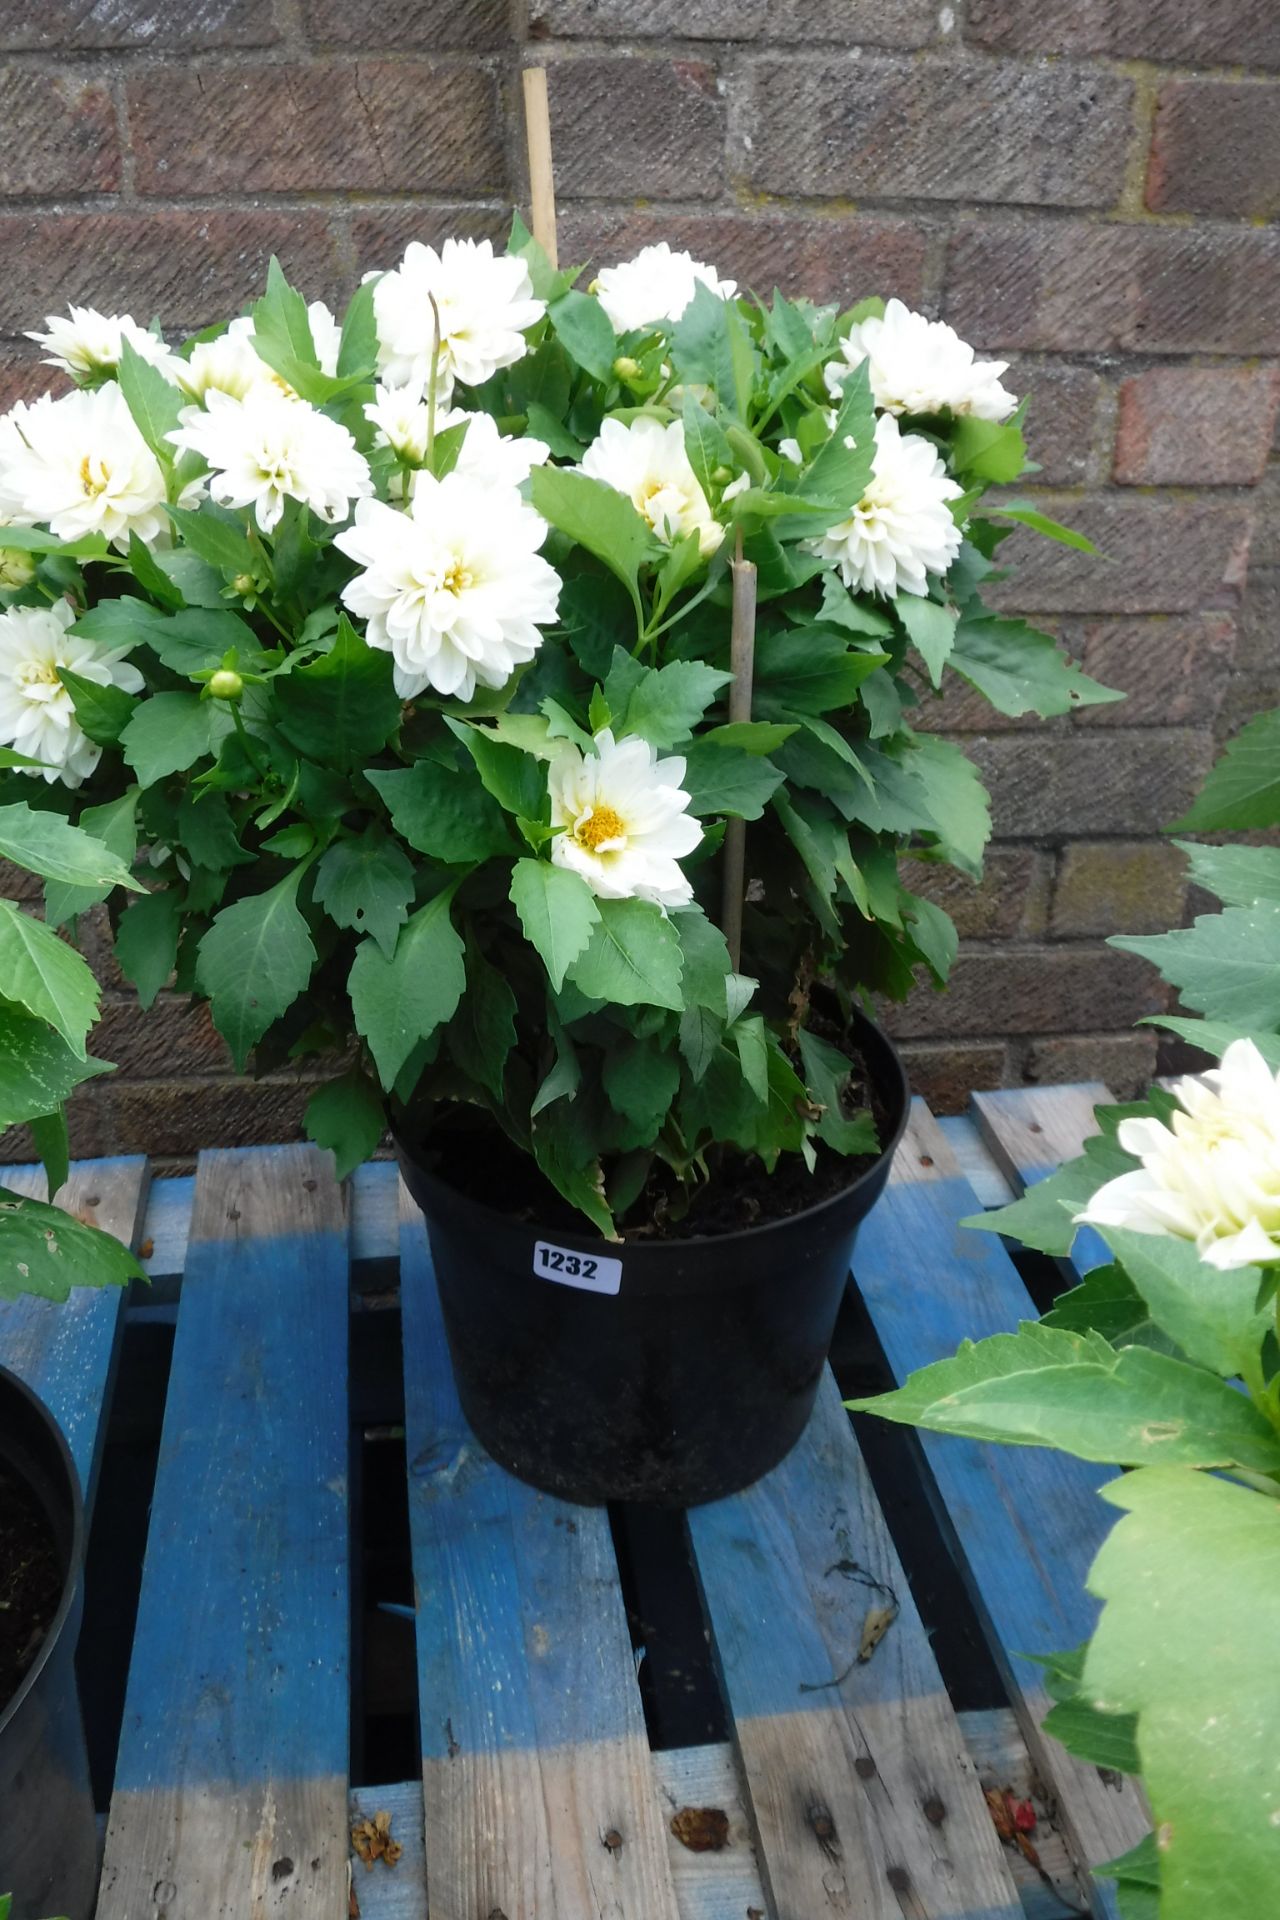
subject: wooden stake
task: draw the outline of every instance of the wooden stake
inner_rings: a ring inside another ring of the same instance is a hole
[[[531,196],[532,235],[546,254],[553,268],[558,268],[555,199],[547,77],[546,68],[525,68],[522,77]]]
[[[735,558],[731,564],[732,586],[731,669],[734,677],[729,696],[729,722],[747,722],[751,717],[754,664],[757,571],[754,564],[743,559],[741,528],[737,532]],[[727,821],[723,850],[722,926],[735,972],[740,965],[745,879],[745,821],[732,817]]]

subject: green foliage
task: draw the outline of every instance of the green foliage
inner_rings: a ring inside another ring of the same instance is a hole
[[[1116,936],[1110,944],[1153,960],[1189,1007],[1243,1030],[1280,1028],[1280,971],[1276,957],[1280,952],[1280,900],[1262,900],[1249,907],[1232,907],[1219,914],[1201,915],[1190,928],[1153,936]]]
[[[133,891],[142,891],[127,867],[98,839],[65,821],[59,814],[33,811],[25,802],[0,807],[0,856],[46,879],[72,886],[106,891],[117,885]]]
[[[42,924],[31,919],[14,903],[0,898],[0,977],[6,999],[49,1023],[62,1037],[78,1061],[86,1060],[86,1037],[97,1016],[100,988],[83,959]]]
[[[596,920],[585,947],[568,967],[568,977],[586,997],[622,1006],[647,1005],[681,1010],[684,1004],[679,983],[683,966],[680,944],[671,922],[659,907],[639,899],[599,900]]]
[[[79,1057],[63,1036],[46,1021],[11,1002],[0,999],[0,1130],[53,1112],[88,1078],[110,1071],[110,1065],[91,1056]]]
[[[333,648],[290,675],[279,722],[282,733],[298,751],[323,765],[349,770],[362,765],[370,756],[380,750],[399,725],[401,702],[393,687],[390,655],[369,648],[345,616],[340,618]]]
[[[173,972],[176,963],[181,924],[181,899],[176,889],[164,889],[153,892],[126,909],[120,916],[115,935],[115,956],[121,971],[134,987],[144,1008],[150,1006]]]
[[[383,1101],[377,1089],[363,1072],[351,1070],[319,1088],[309,1099],[304,1115],[304,1125],[308,1136],[316,1145],[334,1152],[336,1178],[343,1180],[373,1154],[385,1129],[386,1117]]]
[[[55,1206],[21,1196],[0,1185],[0,1300],[16,1298],[24,1293],[57,1302],[65,1302],[72,1287],[120,1285],[145,1276],[131,1252],[107,1234],[79,1222]]]
[[[318,865],[313,895],[336,925],[371,935],[388,959],[394,952],[399,928],[405,923],[414,895],[414,868],[398,843],[372,826],[361,837],[337,840],[327,851]]]
[[[525,937],[541,956],[553,989],[558,993],[563,985],[568,968],[583,954],[601,917],[600,908],[583,880],[577,875],[543,861],[527,858],[517,861],[512,873],[510,892]]]
[[[1280,824],[1280,708],[1256,717],[1235,736],[1209,775],[1191,810],[1176,824],[1180,831],[1242,831]]]
[[[368,1043],[384,1089],[390,1091],[414,1048],[454,1014],[466,983],[462,941],[449,918],[453,890],[450,886],[436,895],[401,927],[393,955],[387,957],[374,940],[366,939],[358,948],[348,984],[356,1029]]]
[[[304,867],[297,866],[267,893],[245,898],[219,912],[200,943],[195,977],[211,1002],[213,1021],[226,1041],[238,1068],[243,1069],[252,1049],[273,1022],[290,1007],[307,984],[317,957],[308,925],[296,902]]]

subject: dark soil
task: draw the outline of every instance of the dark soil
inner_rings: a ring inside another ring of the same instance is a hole
[[[783,1153],[771,1174],[757,1155],[723,1145],[707,1155],[712,1179],[694,1191],[691,1203],[666,1164],[656,1159],[645,1186],[618,1225],[624,1241],[679,1240],[716,1237],[784,1219],[818,1205],[851,1185],[876,1162],[877,1155],[843,1157],[816,1142],[816,1166],[811,1173],[800,1153]],[[583,1234],[587,1223],[543,1177],[533,1160],[508,1139],[490,1116],[470,1107],[441,1106],[429,1116],[405,1115],[402,1131],[434,1175],[456,1191],[519,1222]],[[855,1063],[841,1102],[847,1118],[870,1106],[881,1142],[891,1139],[894,1123],[849,1036],[834,1023],[811,1017],[809,1027],[851,1055]]]
[[[6,1708],[41,1649],[59,1605],[63,1580],[55,1539],[43,1510],[30,1488],[4,1462],[0,1462],[0,1714]]]

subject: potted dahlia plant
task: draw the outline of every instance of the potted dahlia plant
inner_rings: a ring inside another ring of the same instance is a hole
[[[907,1098],[893,1050],[865,1014],[869,995],[903,995],[921,969],[944,982],[956,945],[947,915],[903,884],[899,853],[978,873],[990,820],[978,773],[955,745],[912,726],[913,712],[956,674],[1009,714],[1109,699],[1042,634],[982,606],[1000,540],[1017,523],[1083,544],[1017,499],[988,495],[1025,468],[1017,401],[953,332],[890,300],[841,311],[776,294],[761,302],[665,244],[576,287],[516,224],[506,253],[469,240],[410,246],[398,267],[363,282],[340,323],[272,271],[250,312],[177,346],[130,320],[76,311],[37,336],[76,389],[16,407],[0,426],[0,498],[10,576],[0,628],[0,737],[42,764],[7,775],[8,792],[83,822],[147,880],[143,897],[112,896],[117,960],[146,1003],[169,978],[204,998],[238,1065],[333,1061],[305,1121],[344,1173],[375,1148],[389,1119],[407,1182],[426,1210],[462,1402],[480,1439],[513,1470],[572,1497],[692,1501],[747,1483],[778,1459],[802,1429],[821,1372],[857,1221],[882,1185]]]

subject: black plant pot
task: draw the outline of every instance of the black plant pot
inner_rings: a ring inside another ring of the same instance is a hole
[[[0,1461],[29,1487],[50,1524],[60,1564],[62,1585],[58,1609],[39,1652],[10,1701],[0,1703],[0,1892],[13,1892],[12,1920],[44,1920],[51,1915],[88,1920],[94,1905],[97,1876],[97,1847],[94,1808],[74,1665],[82,1606],[83,1510],[77,1474],[62,1433],[42,1404],[14,1374],[0,1367]]]
[[[782,1459],[799,1438],[811,1413],[849,1272],[856,1230],[881,1193],[910,1107],[907,1080],[896,1051],[875,1024],[856,1015],[852,1034],[890,1122],[880,1158],[846,1188],[803,1212],[769,1224],[716,1237],[613,1245],[594,1235],[537,1231],[445,1186],[396,1135],[401,1174],[426,1219],[455,1379],[465,1417],[482,1445],[505,1469],[542,1490],[585,1505],[617,1500],[681,1508],[725,1496],[754,1482]]]

